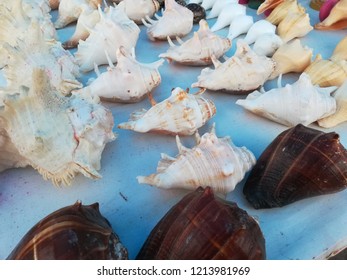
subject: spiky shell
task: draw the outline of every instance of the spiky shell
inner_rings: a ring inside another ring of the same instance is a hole
[[[168,36],[172,38],[176,36],[181,37],[185,36],[192,30],[193,24],[193,19],[194,15],[192,11],[181,5],[175,2],[175,0],[165,0],[165,9],[161,17],[157,17],[157,20],[150,19],[147,15],[146,19],[148,22],[142,19],[143,24],[147,27],[147,34],[149,39],[153,41],[158,40],[166,40]]]
[[[118,4],[118,7],[122,8],[129,18],[138,24],[142,24],[142,19],[146,17],[147,16],[151,18],[158,11],[160,7],[159,3],[155,0],[124,0]]]
[[[343,60],[347,60],[347,36],[345,36],[336,46],[330,59],[336,61]]]
[[[156,87],[161,83],[161,76],[158,69],[163,63],[165,61],[162,59],[155,62],[146,64],[138,62],[135,57],[130,54],[121,46],[117,51],[117,65],[115,66],[111,63],[106,72],[99,74],[99,76],[86,87],[75,92],[86,92],[93,96],[97,96],[104,100],[115,102],[121,102],[128,103],[137,102],[141,100]]]
[[[90,178],[99,178],[100,174],[96,171],[100,168],[101,154],[107,142],[115,138],[112,132],[113,124],[113,118],[111,112],[100,105],[87,100],[82,97],[75,95],[68,97],[63,96],[52,89],[45,71],[41,69],[34,69],[32,78],[33,84],[31,88],[23,88],[18,95],[7,96],[4,101],[4,105],[0,111],[0,118],[4,123],[4,127],[11,141],[21,156],[45,178],[50,180],[57,185],[64,184],[68,186],[76,173],[81,173]]]
[[[224,90],[229,92],[241,94],[248,93],[256,89],[265,83],[265,82],[270,76],[274,70],[275,64],[273,60],[264,56],[260,56],[250,49],[247,43],[242,40],[237,40],[237,49],[234,56],[222,63],[215,59],[213,60],[215,69],[207,68],[203,69],[198,77],[198,81],[192,84],[192,87],[206,88],[212,90]]]
[[[176,135],[192,135],[211,118],[215,115],[216,109],[213,102],[201,96],[202,91],[195,94],[190,94],[177,86],[172,92],[170,97],[161,102],[156,104],[147,111],[145,110],[138,111],[133,113],[129,121],[118,125],[119,128],[124,129],[128,129],[143,133],[151,131]]]
[[[343,29],[347,28],[347,0],[341,0],[336,3],[336,4],[332,9],[330,12],[329,16],[323,21],[319,23],[314,26],[316,29],[323,30],[336,30]]]
[[[175,188],[195,189],[200,186],[205,187],[209,186],[217,193],[225,194],[233,191],[237,184],[243,179],[245,175],[252,167],[255,164],[256,160],[252,152],[245,147],[236,147],[232,142],[229,137],[217,138],[213,127],[212,132],[206,133],[202,136],[197,135],[197,145],[191,149],[187,148],[182,145],[178,136],[176,137],[179,154],[174,158],[165,154],[160,155],[162,158],[158,164],[157,173],[146,177],[142,176],[137,177],[139,183],[146,184],[166,189]]]
[[[256,91],[248,95],[246,99],[242,100],[242,99],[237,100],[236,103],[256,114],[262,116],[279,123],[289,126],[294,126],[298,124],[308,125],[322,118],[335,113],[336,109],[336,100],[329,95],[336,89],[336,87],[324,88],[313,86],[309,77],[306,73],[302,73],[298,81],[290,85],[288,84],[284,87],[275,88],[263,93]]]
[[[300,5],[297,0],[285,0],[277,5],[266,19],[268,21],[275,25],[278,25],[286,16],[289,12],[298,13],[305,13],[305,8]]]
[[[207,65],[212,64],[211,55],[214,55],[217,59],[230,49],[231,45],[231,41],[227,38],[223,38],[210,31],[208,24],[204,19],[199,22],[199,30],[194,33],[193,37],[184,42],[178,46],[174,45],[169,36],[168,39],[170,46],[166,53],[160,54],[159,57],[165,58],[171,60],[184,64],[189,65]]]

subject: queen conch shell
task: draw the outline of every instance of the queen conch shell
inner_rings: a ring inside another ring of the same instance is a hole
[[[190,94],[177,86],[172,92],[170,97],[157,104],[152,99],[152,106],[148,111],[143,109],[132,114],[129,121],[118,125],[118,128],[131,130],[144,133],[151,131],[166,134],[192,135],[211,118],[216,114],[216,107],[212,101],[201,96],[204,91],[200,91],[194,94]]]
[[[332,55],[331,55],[330,59],[334,61],[345,60],[347,60],[347,36],[345,36],[336,46],[334,50]]]
[[[325,30],[336,30],[343,29],[347,28],[347,0],[339,0],[330,12],[329,16],[324,20],[322,22],[318,23],[314,26],[316,28],[314,29]]]
[[[5,131],[21,157],[25,158],[25,164],[29,164],[39,172],[45,179],[49,179],[56,185],[69,185],[76,173],[81,173],[87,177],[95,179],[101,177],[99,173],[101,154],[107,142],[115,139],[112,129],[113,125],[112,113],[102,106],[77,95],[68,97],[63,96],[51,88],[49,78],[43,69],[33,69],[33,84],[31,88],[22,87],[18,95],[7,96],[4,100],[4,106],[0,107],[0,118],[3,122]]]
[[[234,190],[237,184],[243,179],[245,175],[254,165],[256,161],[255,157],[252,152],[245,147],[236,147],[232,142],[229,137],[219,138],[215,135],[214,125],[212,131],[201,136],[197,133],[197,145],[191,149],[187,148],[182,145],[178,136],[176,138],[179,154],[174,158],[163,153],[157,168],[157,173],[146,177],[142,176],[137,177],[139,184],[147,184],[161,188],[169,189],[174,188],[196,189],[199,187],[206,187],[210,186],[216,193],[226,194]]]
[[[117,64],[115,67],[111,62],[106,72],[100,74],[96,65],[96,72],[98,76],[91,84],[75,93],[87,93],[93,96],[97,96],[104,100],[115,102],[129,103],[136,102],[141,100],[156,87],[161,83],[161,77],[158,68],[163,64],[164,60],[162,59],[155,62],[146,64],[138,62],[135,58],[135,55],[130,54],[121,46],[117,51]]]
[[[159,57],[165,58],[170,61],[172,60],[183,64],[190,65],[207,65],[212,64],[211,55],[213,54],[217,59],[223,55],[230,49],[231,45],[231,41],[227,38],[223,38],[217,35],[210,30],[206,21],[202,19],[199,23],[199,30],[194,33],[193,37],[182,43],[178,46],[174,45],[169,36],[168,39],[170,46],[166,53],[160,54]]]
[[[330,128],[336,126],[341,123],[347,121],[347,80],[334,92],[333,97],[335,98],[336,102],[336,107],[337,105],[336,111],[334,114],[322,119],[318,120],[319,127],[320,126],[326,128]]]
[[[192,87],[206,88],[212,90],[223,90],[234,93],[243,94],[254,90],[263,85],[275,69],[275,62],[271,59],[264,56],[260,56],[250,49],[247,43],[240,39],[237,42],[237,48],[234,56],[231,57],[222,63],[212,57],[215,69],[207,68],[203,69],[198,77],[198,81],[192,84]]]
[[[160,7],[159,3],[155,0],[124,0],[118,4],[118,7],[120,7],[124,10],[128,17],[136,23],[138,24],[142,24],[142,19],[146,17],[147,16],[151,18],[158,11]]]
[[[177,36],[182,37],[188,34],[192,30],[193,26],[193,19],[194,15],[192,11],[185,7],[179,4],[174,0],[165,0],[165,9],[163,12],[161,17],[157,16],[157,20],[154,20],[147,16],[145,18],[147,19],[142,19],[143,24],[147,27],[147,34],[149,39],[153,41],[158,40],[166,40],[168,36],[172,38]]]
[[[284,0],[284,1],[280,3],[277,5],[266,19],[268,21],[275,25],[279,25],[281,21],[284,20],[288,13],[297,13],[301,14],[305,13],[305,8],[300,5],[297,0]]]
[[[322,59],[321,55],[317,55],[315,60],[304,70],[311,78],[313,84],[316,84],[322,87],[333,86],[341,86],[347,78],[347,60],[332,61],[334,60],[326,60]]]
[[[105,54],[106,51],[113,63],[117,62],[116,50],[122,46],[128,50],[135,48],[140,32],[140,28],[131,20],[127,16],[121,8],[110,6],[106,12],[103,12],[99,6],[100,20],[90,32],[89,37],[84,41],[79,41],[78,47],[75,56],[82,72],[87,72],[93,69],[95,64],[99,65],[108,64],[108,60]]]
[[[320,119],[335,113],[336,109],[336,101],[330,95],[337,87],[322,88],[312,85],[311,81],[308,75],[302,72],[298,81],[297,81],[291,85],[288,84],[284,87],[275,88],[263,93],[255,91],[248,95],[245,100],[239,99],[235,103],[254,113],[284,125],[290,126],[294,126],[298,124],[308,125]]]

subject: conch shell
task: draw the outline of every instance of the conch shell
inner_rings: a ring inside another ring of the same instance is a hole
[[[244,94],[254,90],[263,85],[273,72],[275,67],[275,62],[271,59],[264,56],[260,56],[250,49],[247,43],[240,39],[237,42],[237,48],[234,56],[231,57],[223,63],[220,62],[212,57],[215,68],[216,69],[206,68],[202,70],[197,82],[192,84],[192,87],[206,88],[212,90],[223,90],[234,93]]]
[[[233,18],[233,20],[231,22],[228,33],[227,37],[231,40],[232,40],[242,34],[247,33],[250,28],[254,23],[253,17],[248,15],[240,15]]]
[[[200,187],[193,192],[189,193],[168,211],[153,229],[141,249],[136,258],[145,260],[154,259],[169,260],[167,259],[180,260],[214,260],[218,259],[231,260],[243,260],[266,259],[265,240],[258,223],[255,219],[247,214],[247,212],[239,208],[236,203],[226,201],[216,196],[210,186],[205,189]]]
[[[258,15],[263,13],[268,10],[272,10],[281,3],[286,0],[266,0],[262,3],[261,3],[257,10],[257,13]]]
[[[194,15],[192,11],[185,7],[179,4],[174,0],[165,0],[165,9],[163,12],[161,17],[157,16],[157,20],[154,20],[147,16],[146,15],[146,20],[142,19],[143,24],[147,27],[147,34],[149,39],[153,41],[158,40],[166,40],[168,36],[173,38],[174,36],[182,37],[188,34],[192,30],[193,26],[193,19]]]
[[[264,34],[269,34],[267,33],[274,34],[275,34],[276,30],[276,26],[266,20],[258,20],[250,27],[244,39],[245,42],[250,45],[254,43],[257,39],[259,37]]]
[[[345,36],[336,46],[330,59],[334,61],[347,60],[347,36]]]
[[[256,164],[250,173],[245,183],[243,191],[248,201],[256,208],[262,208],[281,207],[299,200],[319,195],[328,194],[340,191],[345,190],[347,185],[347,152],[339,140],[339,135],[333,132],[327,133],[313,129],[300,124],[279,134],[260,156]]]
[[[320,126],[326,128],[330,128],[335,126],[343,122],[347,121],[347,80],[334,92],[333,97],[335,98],[337,107],[336,112],[332,115],[322,119],[318,120],[319,127]]]
[[[237,3],[229,3],[229,4],[225,6],[219,15],[215,23],[211,28],[211,32],[215,32],[221,29],[230,25],[234,18],[240,15],[246,15],[246,7]],[[237,21],[233,23],[237,24]]]
[[[98,67],[96,65],[96,72],[98,76],[91,84],[75,93],[84,93],[99,97],[103,100],[114,102],[121,102],[128,103],[137,102],[141,100],[156,87],[161,83],[161,77],[158,68],[163,64],[164,60],[162,59],[155,62],[146,64],[138,62],[135,58],[135,54],[130,54],[121,46],[117,51],[117,64],[115,67],[110,60],[109,65],[106,72],[100,74]]]
[[[235,0],[216,0],[211,9],[206,19],[210,19],[218,17],[218,16],[222,11],[225,7],[227,5],[230,3],[236,3],[239,1]]]
[[[45,179],[49,179],[56,185],[69,185],[76,173],[81,173],[87,177],[95,179],[101,177],[97,171],[100,167],[101,154],[107,142],[115,139],[113,132],[113,117],[110,111],[98,104],[88,101],[85,97],[77,95],[66,97],[52,89],[47,75],[43,69],[34,69],[32,76],[33,83],[30,89],[23,87],[17,95],[7,96],[4,100],[4,106],[0,108],[0,118],[3,122],[6,133],[21,156],[25,158],[27,163],[37,170]]]
[[[300,79],[291,85],[288,84],[284,87],[275,88],[263,93],[255,91],[248,95],[245,100],[239,99],[235,103],[256,114],[267,118],[273,121],[289,126],[294,126],[298,124],[308,125],[320,119],[335,113],[336,109],[336,101],[330,95],[337,87],[322,88],[312,85],[310,78],[307,74],[304,73],[300,75]]]
[[[316,28],[314,29],[325,30],[336,30],[343,29],[347,28],[347,0],[339,0],[330,12],[329,16],[324,20],[322,22],[318,23],[314,26]]]
[[[199,187],[206,187],[210,186],[216,193],[226,194],[234,190],[237,184],[244,178],[245,174],[252,168],[256,161],[254,154],[245,147],[236,147],[232,142],[229,137],[217,138],[213,125],[212,131],[201,136],[197,133],[197,145],[191,149],[187,148],[182,145],[178,136],[176,137],[179,155],[174,158],[165,154],[161,154],[162,159],[160,161],[157,168],[157,173],[146,177],[142,176],[137,177],[139,183],[143,184],[147,184],[165,189],[176,188],[195,189]]]
[[[269,57],[273,56],[273,55],[276,51],[283,43],[282,39],[277,35],[273,33],[264,33],[258,37],[254,43],[253,47],[253,51],[259,55],[263,55]]]
[[[280,3],[277,5],[266,19],[268,21],[275,25],[279,25],[281,21],[284,20],[288,13],[297,13],[301,14],[305,13],[305,8],[300,5],[297,0],[284,0],[284,1]]]
[[[160,7],[158,1],[154,0],[122,0],[118,5],[119,8],[122,8],[129,18],[138,24],[142,24],[142,19],[146,17],[147,16],[151,18],[158,11]]]
[[[124,129],[128,129],[143,133],[151,131],[169,134],[192,135],[211,118],[215,115],[216,109],[213,102],[201,96],[204,91],[200,91],[194,94],[190,94],[189,93],[178,87],[173,89],[170,97],[157,104],[152,101],[153,105],[148,111],[144,110],[138,111],[133,113],[129,121],[118,125],[118,128]]]
[[[212,64],[211,55],[213,54],[217,59],[223,55],[230,49],[231,45],[231,41],[227,38],[223,38],[217,35],[210,30],[208,24],[205,20],[200,20],[199,25],[199,30],[194,33],[193,37],[189,39],[185,42],[178,41],[182,43],[178,46],[174,45],[169,36],[168,40],[170,47],[167,52],[159,55],[159,57],[165,58],[170,61],[172,60],[183,64],[190,65],[207,65]]]

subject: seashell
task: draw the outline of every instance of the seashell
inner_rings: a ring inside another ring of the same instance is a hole
[[[332,9],[336,4],[340,0],[326,0],[322,6],[319,10],[319,19],[321,22],[325,20],[329,15]]]
[[[228,92],[239,94],[244,94],[254,90],[263,85],[275,69],[275,62],[271,59],[264,56],[260,56],[250,49],[247,43],[240,39],[237,42],[237,48],[234,56],[231,57],[223,63],[220,62],[212,57],[215,69],[207,68],[203,69],[198,77],[198,81],[192,84],[192,87],[206,88],[212,90],[224,90]]]
[[[49,5],[52,10],[58,9],[60,2],[60,0],[49,0]]]
[[[90,32],[89,37],[84,41],[80,41],[78,45],[77,52],[74,54],[82,72],[87,72],[93,69],[95,64],[99,65],[108,64],[108,60],[105,54],[107,52],[110,58],[113,63],[117,62],[116,51],[119,47],[123,46],[125,49],[130,50],[135,47],[140,33],[140,28],[135,23],[135,22],[129,19],[122,9],[110,6],[107,12],[103,12],[99,6],[100,20]]]
[[[246,13],[246,7],[242,5],[235,3],[231,3],[227,5],[226,5],[219,15],[216,21],[212,27],[211,26],[211,31],[214,32],[219,30],[225,27],[230,25],[234,18],[239,15],[245,15]]]
[[[244,15],[238,15],[240,16],[236,16],[232,21],[229,28],[228,35],[227,37],[231,40],[232,40],[242,34],[247,33],[251,26],[253,25],[254,21],[252,16]]]
[[[185,6],[185,7],[192,11],[194,16],[193,19],[193,23],[199,23],[200,21],[201,20],[206,18],[206,12],[204,8],[201,5],[193,3],[191,3]]]
[[[203,259],[207,260],[220,259],[236,260],[243,259],[266,259],[265,240],[257,221],[253,218],[245,211],[239,208],[236,203],[225,201],[215,196],[211,188],[207,187],[206,189],[199,188],[195,191],[187,194],[175,205],[169,210],[153,229],[135,259],[149,259],[198,260]]]
[[[167,189],[174,188],[195,189],[199,187],[206,187],[210,186],[216,193],[226,194],[234,190],[237,184],[243,179],[245,175],[253,166],[256,160],[252,152],[245,147],[238,147],[233,144],[229,137],[217,138],[214,127],[214,125],[210,133],[206,133],[202,136],[196,134],[197,145],[191,149],[187,148],[182,145],[178,136],[176,138],[179,154],[174,158],[165,154],[161,154],[161,159],[158,164],[157,173],[146,176],[138,176],[137,179],[140,184],[146,184]]]
[[[132,114],[129,121],[118,125],[118,128],[133,130],[139,132],[145,133],[150,131],[168,134],[191,135],[193,134],[211,118],[215,115],[216,109],[213,102],[201,96],[204,91],[200,91],[194,94],[188,94],[188,91],[185,91],[178,87],[173,89],[170,97],[157,104],[152,100],[152,107],[148,111],[144,110],[137,111]]]
[[[25,158],[27,163],[37,170],[45,179],[49,179],[56,185],[69,185],[76,173],[81,173],[87,177],[95,179],[101,177],[99,173],[101,154],[107,142],[115,139],[113,132],[113,117],[110,111],[98,104],[91,102],[85,96],[74,95],[67,97],[52,89],[48,75],[43,69],[34,69],[32,78],[33,82],[31,88],[22,87],[20,92],[15,95],[8,96],[3,100],[4,106],[0,107],[0,118],[3,122],[7,134],[21,156]]]
[[[343,60],[347,60],[347,36],[345,36],[336,46],[331,57],[330,56],[330,60],[336,61]]]
[[[277,5],[266,19],[268,21],[275,25],[277,25],[286,17],[288,13],[295,13],[304,14],[305,12],[305,8],[300,5],[297,1],[298,0],[284,0],[284,1],[280,3]]]
[[[212,7],[212,8],[209,13],[207,19],[210,19],[218,17],[219,13],[220,14],[224,7],[230,3],[237,3],[237,1],[235,0],[216,0]]]
[[[302,37],[308,34],[314,28],[310,25],[310,21],[309,14],[307,13],[293,13],[289,12],[286,16],[279,24],[277,27],[277,34],[281,37],[284,42],[288,42],[293,39],[298,37]]]
[[[341,86],[347,78],[347,61],[345,60],[334,61],[330,60],[323,60],[321,55],[317,55],[315,60],[304,70],[311,78],[313,84],[316,84],[322,87],[333,86]]]
[[[281,3],[286,0],[266,0],[262,3],[261,3],[257,10],[257,14],[259,15],[265,12],[265,11],[272,10]]]
[[[321,7],[327,0],[311,0],[309,6],[313,9],[317,11],[319,11]]]
[[[130,103],[137,102],[141,100],[156,87],[161,83],[161,77],[158,68],[163,64],[164,60],[162,59],[155,62],[146,64],[138,62],[135,58],[135,55],[128,54],[122,46],[117,51],[117,59],[118,63],[115,67],[111,62],[106,72],[100,74],[98,67],[96,65],[96,72],[98,76],[90,85],[80,90],[76,91],[76,93],[86,92],[92,96],[97,96],[104,100],[114,102]]]
[[[256,41],[258,37],[264,34],[269,33],[275,34],[276,30],[276,26],[266,20],[258,20],[251,26],[247,33],[245,38],[244,39],[246,43],[250,45]]]
[[[142,19],[143,24],[147,27],[147,34],[150,40],[154,41],[157,40],[166,40],[168,36],[172,38],[176,36],[182,37],[188,34],[192,29],[193,25],[193,21],[194,15],[192,11],[181,5],[177,3],[173,0],[165,0],[165,9],[163,12],[161,17],[157,16],[158,20],[153,20],[146,16],[146,20]]]
[[[77,21],[78,17],[79,17],[83,10],[90,9],[90,10],[95,9],[102,3],[102,0],[61,0],[59,5],[58,12],[58,17],[56,21],[54,23],[55,28],[58,29],[62,28],[73,22]]]
[[[326,128],[330,128],[335,126],[343,122],[347,121],[347,80],[334,92],[333,97],[335,98],[336,102],[336,107],[337,105],[336,111],[334,114],[319,120],[318,121],[319,126]]]
[[[217,0],[203,0],[201,4],[202,7],[206,10],[207,10],[211,9]]]
[[[247,199],[256,209],[261,208],[281,207],[305,198],[337,192],[345,189],[347,185],[347,152],[339,140],[339,135],[333,132],[327,133],[313,129],[300,124],[279,134],[260,156],[256,164],[250,173],[245,183],[243,192]]]
[[[127,250],[120,241],[118,236],[113,230],[110,223],[100,212],[98,203],[94,203],[90,205],[83,205],[79,200],[73,205],[67,206],[57,210],[48,215],[30,229],[7,258],[9,260],[121,260],[128,259],[128,254]]]
[[[313,53],[312,49],[302,45],[300,39],[295,39],[287,43],[282,44],[276,51],[273,55],[272,58],[276,63],[275,71],[271,74],[270,80],[282,74],[291,73],[291,72],[298,73],[302,73],[311,63]]]
[[[146,16],[151,17],[159,10],[160,6],[160,4],[155,0],[123,0],[123,1],[119,3],[118,7],[123,9],[127,16],[136,23],[138,24],[142,24],[142,19],[146,17]]]
[[[199,21],[199,30],[194,33],[193,37],[184,42],[182,41],[180,45],[176,46],[171,40],[169,36],[168,39],[170,46],[166,53],[160,54],[159,57],[165,58],[171,61],[175,61],[183,64],[190,65],[207,65],[212,64],[211,55],[213,55],[217,58],[221,57],[224,54],[231,48],[231,41],[227,38],[223,38],[213,33],[209,28],[208,23],[204,20]]]
[[[290,85],[288,84],[282,88],[279,81],[279,88],[275,88],[263,93],[255,91],[248,95],[245,100],[239,99],[235,103],[254,113],[284,125],[290,126],[294,126],[298,124],[308,125],[320,119],[333,114],[336,110],[336,101],[330,95],[337,87],[322,88],[312,85],[310,78],[306,73],[302,73],[297,81]]]
[[[323,21],[314,25],[315,29],[324,30],[336,30],[343,29],[347,28],[347,0],[341,0],[336,3],[336,4],[331,10],[331,11],[328,17]]]
[[[264,33],[258,37],[254,43],[253,47],[253,51],[259,55],[263,55],[269,57],[273,56],[275,52],[283,43],[282,39],[277,35],[273,33]]]

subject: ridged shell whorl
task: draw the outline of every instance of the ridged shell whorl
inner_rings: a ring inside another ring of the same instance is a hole
[[[214,196],[212,189],[208,187],[205,189],[199,188],[183,197],[176,205],[172,207],[153,229],[137,256],[137,259],[186,260],[203,260],[222,259],[239,260],[244,259],[249,260],[266,258],[265,241],[258,223],[235,203],[226,201]]]
[[[118,236],[113,230],[108,220],[102,216],[99,210],[99,204],[83,205],[78,200],[74,205],[68,206],[55,211],[44,218],[28,231],[8,257],[9,260],[113,260],[128,259],[128,254],[127,250],[121,243]]]
[[[344,190],[347,186],[347,152],[343,145],[339,142],[339,135],[333,132],[327,133],[300,125],[298,125],[279,134],[269,146],[263,152],[246,180],[243,191],[248,201],[256,208],[262,208],[281,207],[299,200],[319,195],[328,194]]]

